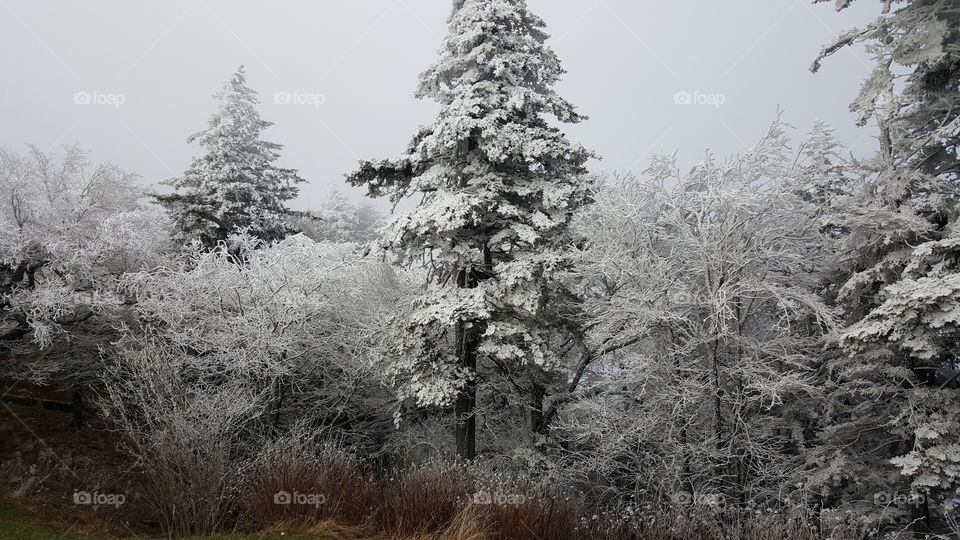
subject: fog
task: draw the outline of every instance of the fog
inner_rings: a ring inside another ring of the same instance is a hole
[[[344,185],[343,176],[362,158],[390,157],[401,151],[418,125],[429,122],[437,107],[413,98],[418,74],[436,58],[450,2],[431,0],[381,0],[269,2],[208,0],[62,2],[49,0],[1,0],[0,5],[0,72],[5,74],[0,110],[5,129],[0,134],[0,145],[21,150],[26,142],[48,149],[75,142],[90,150],[94,158],[111,160],[141,175],[146,186],[181,173],[199,149],[186,143],[187,136],[204,127],[215,106],[212,96],[240,63],[246,66],[250,86],[260,91],[262,117],[276,123],[264,136],[284,145],[282,165],[299,169],[307,181],[295,206],[309,209],[337,188],[357,201],[363,194]],[[869,56],[852,48],[835,55],[816,76],[807,69],[822,45],[840,32],[877,16],[875,3],[858,4],[839,15],[830,3],[813,6],[806,0],[757,0],[641,2],[634,0],[531,0],[529,5],[547,21],[551,42],[569,72],[558,90],[590,116],[589,122],[567,128],[571,138],[598,152],[604,159],[590,164],[593,171],[643,170],[649,154],[679,151],[684,167],[700,159],[708,147],[717,155],[736,154],[758,138],[779,113],[796,127],[797,138],[818,118],[834,124],[841,139],[859,155],[871,154],[876,144],[870,129],[856,127],[848,106],[868,72]]]

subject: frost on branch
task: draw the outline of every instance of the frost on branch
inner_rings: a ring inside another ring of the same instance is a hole
[[[581,442],[571,454],[570,469],[603,475],[624,473],[642,479],[637,483],[668,498],[675,492],[712,493],[732,498],[782,495],[788,483],[799,476],[798,463],[782,452],[782,448],[801,448],[811,442],[803,428],[819,395],[813,379],[820,339],[836,324],[835,315],[816,294],[819,285],[817,261],[824,256],[818,219],[804,200],[825,188],[813,182],[799,190],[782,126],[776,123],[760,143],[738,158],[723,162],[709,159],[680,176],[674,157],[657,157],[644,177],[620,176],[597,188],[593,205],[578,222],[588,240],[576,267],[591,324],[590,346],[601,355],[584,375],[589,390],[566,407],[560,421]],[[805,146],[819,175],[836,149],[824,134]],[[737,482],[750,477],[750,488]]]
[[[19,378],[45,383],[55,376],[81,386],[95,379],[99,370],[97,359],[101,345],[115,338],[113,327],[125,316],[124,299],[117,291],[118,278],[125,273],[153,267],[166,260],[169,250],[169,222],[159,209],[141,205],[142,192],[135,176],[109,162],[91,163],[81,148],[72,145],[56,155],[31,147],[25,156],[0,148],[0,252],[0,341],[13,352],[4,369]]]

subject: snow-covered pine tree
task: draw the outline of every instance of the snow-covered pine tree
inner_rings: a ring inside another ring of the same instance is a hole
[[[258,94],[246,85],[245,69],[241,65],[221,91],[214,96],[220,103],[218,111],[210,117],[208,128],[192,135],[187,142],[197,142],[207,150],[203,155],[195,158],[183,176],[165,181],[175,189],[174,193],[154,196],[170,213],[177,227],[179,239],[185,241],[199,240],[204,247],[211,249],[231,235],[246,230],[251,236],[268,242],[281,239],[291,232],[286,218],[292,213],[285,204],[297,196],[298,188],[294,185],[303,181],[295,170],[279,168],[274,163],[279,157],[281,145],[261,140],[261,132],[274,124],[261,119],[256,107],[259,102]]]
[[[798,189],[798,195],[810,204],[812,209],[821,215],[829,213],[828,204],[838,197],[849,193],[855,172],[854,167],[843,154],[846,150],[834,134],[834,129],[824,121],[816,121],[801,146],[795,166],[791,172]]]
[[[378,237],[378,229],[383,225],[385,217],[371,203],[353,204],[339,191],[334,190],[329,194],[328,199],[320,204],[317,210],[305,212],[291,217],[289,222],[292,228],[317,242],[352,243],[369,243]]]
[[[960,157],[957,152],[960,141],[960,11],[955,0],[883,0],[884,15],[863,28],[856,28],[846,32],[824,47],[811,68],[814,72],[819,69],[822,60],[847,46],[864,43],[868,51],[876,57],[876,64],[851,106],[862,126],[872,118],[881,118],[881,143],[898,149],[893,157],[899,164],[932,176],[945,177],[956,180],[960,177]],[[847,7],[855,0],[837,0],[838,11]]]
[[[918,496],[911,505],[873,505],[882,519],[911,523],[917,533],[928,532],[935,501],[948,508],[960,492],[960,448],[955,419],[960,409],[957,357],[960,352],[960,312],[955,301],[960,245],[956,244],[960,125],[960,11],[955,0],[891,0],[883,2],[884,15],[864,28],[848,31],[826,47],[813,65],[814,72],[822,59],[850,44],[865,43],[877,63],[851,107],[863,124],[875,117],[880,131],[881,152],[865,164],[865,174],[849,195],[834,197],[831,202],[843,231],[841,261],[834,278],[847,327],[841,336],[842,354],[827,362],[829,407],[823,419],[821,472],[810,477],[825,479],[820,490],[826,504],[843,504],[908,493]],[[848,7],[854,0],[841,0],[837,9]]]
[[[431,285],[420,298],[411,319],[410,337],[395,368],[401,395],[423,405],[455,406],[457,456],[470,460],[476,453],[475,429],[476,383],[485,367],[549,370],[560,365],[548,339],[563,322],[561,299],[570,295],[557,277],[569,264],[563,248],[572,241],[568,226],[574,212],[588,201],[585,163],[593,155],[547,122],[546,114],[568,124],[585,119],[552,89],[564,72],[555,53],[545,44],[544,21],[527,9],[525,0],[466,0],[455,2],[439,60],[422,74],[417,97],[436,100],[442,108],[433,124],[420,129],[403,155],[395,159],[366,161],[348,179],[352,185],[367,185],[371,196],[389,195],[394,202],[419,192],[423,202],[414,210],[396,217],[383,233],[382,246],[396,253],[400,262],[428,266]]]

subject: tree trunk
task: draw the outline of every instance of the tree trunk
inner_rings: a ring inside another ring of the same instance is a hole
[[[713,402],[715,448],[716,452],[715,461],[715,477],[721,486],[726,486],[728,469],[727,457],[724,453],[725,434],[723,416],[723,394],[718,346],[716,337],[712,346],[708,347],[708,352],[712,370],[712,386],[711,391]]]
[[[476,399],[476,379],[472,376],[466,383],[465,387],[459,394],[455,403],[455,428],[456,450],[458,460],[465,461],[473,460],[476,456],[476,419],[475,415]],[[456,354],[459,366],[471,373],[476,373],[476,353],[479,335],[476,322],[459,320],[456,326]],[[458,272],[457,281],[457,286],[461,288],[470,288],[476,285],[469,269],[462,269]]]
[[[84,420],[83,412],[84,412],[82,389],[78,387],[75,387],[72,393],[71,400],[71,404],[73,415],[73,419],[72,424],[74,428],[79,429],[83,426]]]
[[[543,403],[546,393],[546,388],[540,382],[536,380],[536,374],[530,376],[531,387],[530,418],[531,433],[534,439],[536,445],[548,435],[548,427],[547,420],[543,411]]]
[[[283,405],[284,393],[284,386],[282,377],[276,377],[273,381],[271,392],[270,420],[274,435],[279,434],[281,422],[281,413]]]
[[[928,503],[931,492],[923,492],[914,494],[911,489],[908,501],[910,508],[910,529],[914,538],[923,539],[928,538],[932,530],[931,523],[931,518]],[[906,453],[915,447],[916,441],[916,436],[911,436],[905,443],[901,452]],[[917,498],[913,498],[916,494]]]
[[[912,530],[914,538],[928,538],[931,532],[929,507],[927,500],[929,494],[924,493],[919,495],[918,500],[911,500],[911,512]]]
[[[476,382],[475,378],[470,378],[456,399],[455,408],[456,425],[455,430],[457,456],[459,460],[466,461],[473,460],[476,456],[476,419],[475,415],[476,399]],[[461,321],[456,324],[456,349],[458,361],[461,368],[474,372],[476,368],[476,358],[477,338],[475,329],[467,322]]]
[[[683,424],[679,434],[679,440],[683,459],[680,474],[680,491],[690,494],[690,504],[695,500],[695,494],[692,479],[693,475],[692,470],[688,431],[687,427],[685,410],[681,410],[680,420]],[[672,384],[676,386],[680,385],[683,376],[681,370],[681,359],[674,355],[672,368],[673,378]],[[676,341],[672,329],[668,329],[671,343]]]
[[[76,423],[76,416],[75,407],[82,407],[82,412],[96,412],[83,405],[82,400],[77,401],[72,399],[68,402],[38,398],[8,393],[0,396],[0,402],[8,403],[23,406],[35,406],[50,410],[70,413],[74,415],[73,425]]]
[[[680,441],[683,457],[683,462],[680,477],[681,492],[686,492],[689,496],[689,504],[692,505],[696,497],[692,480],[693,475],[692,471],[688,438],[687,428],[685,425],[680,432]]]

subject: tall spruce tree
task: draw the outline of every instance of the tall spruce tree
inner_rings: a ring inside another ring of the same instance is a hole
[[[882,16],[865,27],[847,32],[826,46],[812,67],[816,72],[821,60],[846,46],[863,42],[877,63],[851,107],[863,124],[876,118],[881,146],[877,157],[863,163],[864,174],[849,193],[830,196],[828,215],[836,231],[842,231],[840,261],[833,278],[836,303],[846,319],[838,348],[826,363],[828,404],[821,428],[822,446],[814,454],[819,472],[809,477],[825,504],[848,504],[886,520],[911,524],[918,534],[927,534],[933,522],[932,510],[952,508],[960,490],[960,442],[957,419],[960,414],[960,385],[957,371],[960,354],[960,307],[955,300],[960,286],[960,245],[957,234],[960,122],[960,13],[956,0],[884,0]],[[913,494],[910,505],[889,505],[892,496]],[[837,1],[838,10],[848,7],[854,0]]]
[[[282,145],[261,140],[260,134],[273,123],[261,119],[256,107],[259,102],[258,94],[246,85],[244,69],[241,65],[221,91],[214,96],[219,102],[219,109],[210,118],[208,128],[188,137],[188,143],[197,142],[207,150],[203,155],[195,158],[184,175],[164,182],[176,188],[174,193],[154,196],[170,213],[177,227],[179,239],[185,241],[199,240],[206,248],[211,249],[231,235],[244,230],[255,237],[268,242],[281,239],[291,232],[287,218],[292,213],[285,204],[296,197],[298,190],[295,185],[303,181],[295,170],[279,168],[273,164],[279,157]]]
[[[593,154],[570,141],[544,118],[549,114],[561,122],[573,123],[586,119],[552,89],[564,72],[555,53],[546,45],[545,22],[527,9],[525,0],[457,0],[438,61],[422,74],[417,97],[435,99],[442,107],[434,123],[419,130],[403,155],[395,159],[366,161],[347,179],[351,184],[368,186],[370,196],[388,195],[394,201],[419,193],[423,200],[416,209],[396,217],[385,230],[381,245],[397,254],[400,263],[427,265],[431,284],[416,304],[408,337],[395,368],[401,396],[422,405],[455,406],[457,455],[465,460],[475,457],[477,384],[486,373],[505,368],[551,370],[561,365],[550,339],[565,322],[562,310],[569,295],[557,276],[570,264],[564,248],[571,243],[570,223],[573,213],[588,201],[585,163]]]

